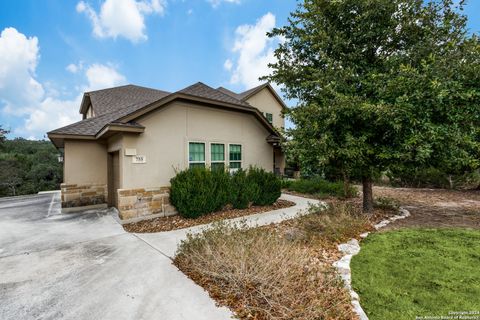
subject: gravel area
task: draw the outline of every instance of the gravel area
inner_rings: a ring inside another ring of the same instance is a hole
[[[216,212],[194,219],[188,219],[184,218],[179,215],[158,218],[122,225],[127,232],[140,233],[151,233],[181,229],[203,224],[207,224],[213,222],[221,220],[235,218],[289,207],[294,206],[295,202],[280,199],[270,206],[252,206],[246,209],[234,209],[228,208],[224,210]]]

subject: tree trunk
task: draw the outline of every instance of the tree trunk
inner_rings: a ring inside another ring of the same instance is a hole
[[[371,177],[364,177],[362,178],[363,192],[363,212],[366,213],[372,213],[373,211],[373,192],[372,188],[373,184],[372,179]]]

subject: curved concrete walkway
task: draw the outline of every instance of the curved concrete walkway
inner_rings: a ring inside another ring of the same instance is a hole
[[[253,227],[277,223],[289,219],[294,218],[295,216],[307,213],[307,208],[312,204],[319,204],[320,201],[287,194],[282,194],[281,199],[288,200],[296,203],[295,206],[247,216],[226,220],[231,223],[237,223],[244,222],[249,227]],[[189,233],[193,234],[198,233],[210,227],[213,223],[196,226],[188,228],[165,232],[153,233],[148,233],[134,234],[138,237],[167,256],[173,258],[178,245],[182,240],[186,239],[186,235]]]
[[[174,320],[181,319],[211,320],[231,318],[232,314],[227,308],[217,307],[204,290],[179,271],[171,262],[178,243],[190,232],[198,232],[209,225],[153,234],[128,234],[114,219],[115,212],[111,210],[94,210],[78,213],[61,214],[58,193],[22,197],[0,199],[0,312],[2,319],[162,319]],[[282,194],[282,198],[296,202],[296,206],[242,218],[251,226],[262,225],[294,217],[298,212],[307,208],[309,203],[317,203],[318,201]]]

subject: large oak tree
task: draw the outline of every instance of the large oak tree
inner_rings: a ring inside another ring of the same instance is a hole
[[[382,171],[399,166],[437,166],[451,172],[478,168],[480,155],[480,46],[478,36],[467,33],[466,16],[462,14],[464,3],[455,4],[450,0],[305,0],[291,16],[288,25],[273,30],[268,36],[285,39],[275,51],[277,62],[270,65],[273,71],[266,79],[282,85],[287,98],[298,99],[298,105],[287,112],[295,127],[287,132],[295,142],[294,152],[301,163],[313,163],[319,166],[335,165],[347,176],[356,176],[362,179],[364,199],[363,206],[365,213],[373,209],[372,179]]]

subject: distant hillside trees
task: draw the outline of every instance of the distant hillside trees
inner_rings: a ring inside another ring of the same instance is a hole
[[[18,138],[11,140],[6,139],[7,131],[0,127],[0,196],[12,196],[36,193],[39,191],[59,189],[59,186],[63,178],[63,164],[58,162],[58,150],[48,141],[34,141]]]

